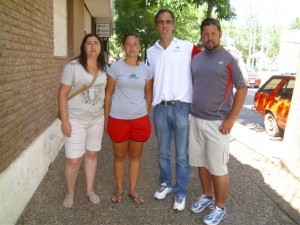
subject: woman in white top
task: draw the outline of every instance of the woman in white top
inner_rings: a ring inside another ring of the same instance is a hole
[[[65,138],[65,153],[66,157],[65,172],[65,177],[67,189],[65,198],[62,205],[67,208],[71,208],[74,203],[74,190],[79,168],[83,160],[86,179],[86,193],[90,202],[94,204],[98,204],[100,200],[98,195],[95,194],[93,187],[96,173],[97,163],[97,152],[101,150],[101,144],[104,127],[104,103],[106,82],[107,76],[105,71],[106,65],[104,52],[100,38],[94,34],[87,34],[83,40],[80,49],[80,55],[66,64],[63,71],[58,95],[58,99],[61,122],[61,128]],[[86,90],[80,93],[68,100],[68,96],[70,96],[77,91],[92,84],[94,80],[93,85]]]

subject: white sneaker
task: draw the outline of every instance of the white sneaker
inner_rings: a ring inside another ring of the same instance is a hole
[[[185,209],[185,197],[183,196],[177,196],[176,195],[174,204],[173,209],[176,210],[181,211]]]
[[[164,199],[165,198],[167,194],[171,193],[172,189],[171,187],[167,187],[166,183],[162,183],[156,192],[155,191],[154,198],[156,198],[160,200]]]

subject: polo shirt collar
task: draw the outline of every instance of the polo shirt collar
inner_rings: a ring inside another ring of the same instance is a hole
[[[175,37],[173,37],[173,38],[169,46],[170,46],[177,43],[178,41],[179,40]],[[159,40],[157,40],[155,44],[155,46],[159,48],[164,49],[159,43]]]

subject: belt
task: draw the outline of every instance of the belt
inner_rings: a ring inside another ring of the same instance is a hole
[[[179,101],[180,100],[173,100],[171,101],[161,101],[160,105],[161,104],[166,106],[170,106],[175,105],[183,102]]]

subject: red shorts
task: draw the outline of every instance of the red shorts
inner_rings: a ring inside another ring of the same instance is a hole
[[[147,141],[150,136],[151,132],[151,124],[148,115],[135,119],[130,120],[118,119],[109,116],[107,130],[110,137],[113,142],[118,143],[123,142],[129,139],[135,141],[139,142],[143,142]]]

